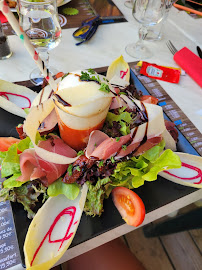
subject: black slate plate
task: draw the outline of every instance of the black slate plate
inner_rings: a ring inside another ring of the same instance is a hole
[[[146,213],[150,212],[174,201],[197,190],[194,188],[182,186],[166,180],[159,176],[156,182],[145,182],[144,186],[137,189],[135,191],[142,199],[145,205]],[[110,197],[109,199],[104,201],[104,212],[101,217],[88,217],[84,214],[83,214],[76,234],[70,247],[78,245],[88,240],[125,223],[124,222],[115,207]],[[18,203],[12,204],[13,214],[20,251],[23,264],[24,264],[23,246],[28,227],[31,221],[27,218],[26,214],[22,206]],[[22,123],[23,119],[19,117],[9,114],[0,108],[0,124],[1,122],[0,136],[17,136],[15,128],[19,123]],[[192,146],[178,129],[179,135],[179,141],[177,144],[177,151],[189,153],[195,155],[199,155]],[[142,91],[145,96],[149,94],[141,83],[134,74],[135,73],[131,72],[131,83],[134,83],[138,89]],[[165,114],[164,117],[169,120]]]

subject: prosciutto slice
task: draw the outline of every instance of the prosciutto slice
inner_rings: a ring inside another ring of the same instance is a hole
[[[45,161],[37,155],[34,149],[26,149],[20,156],[20,166],[22,175],[16,180],[23,182],[36,179],[40,179],[44,185],[49,185],[63,175],[67,169],[68,164],[57,164]],[[40,142],[38,146],[49,151],[55,153],[70,157],[74,157],[77,155],[76,151],[71,148],[62,141],[59,137],[55,136],[51,136],[48,140]]]
[[[116,139],[108,137],[105,133],[95,130],[92,136],[90,136],[86,151],[86,152],[88,155],[88,157],[92,157],[97,158],[101,160],[105,160],[113,156],[121,149],[122,145],[126,144],[130,139],[131,138],[130,134],[120,137],[121,138],[117,141]]]
[[[148,117],[148,122],[142,124],[132,130],[130,134],[120,137],[119,141],[113,138],[109,138],[106,134],[104,134],[100,131],[96,131],[90,136],[89,141],[87,146],[86,155],[88,158],[91,157],[97,158],[100,160],[104,159],[104,160],[108,159],[112,156],[115,156],[115,159],[119,159],[133,153],[133,156],[137,156],[143,153],[159,143],[162,139],[162,135],[165,130],[165,125],[162,112],[162,108],[158,106],[150,104],[144,104],[139,101],[135,101],[136,105],[142,110],[146,110]],[[132,107],[133,102],[129,99],[127,99],[127,104]]]
[[[124,157],[132,153],[133,153],[133,156],[137,156],[143,154],[143,153],[151,148],[156,145],[159,144],[162,139],[162,137],[161,136],[157,136],[152,138],[147,139],[144,143],[143,138],[143,136],[140,141],[139,139],[140,137],[136,138],[138,133],[134,134],[136,139],[132,139],[132,141],[130,144],[131,138],[131,134],[130,134],[120,137],[119,141],[113,138],[108,137],[106,134],[100,131],[93,131],[91,134],[86,150],[86,157],[89,158],[96,158],[100,160],[104,160],[108,159],[113,156],[117,159]],[[129,143],[126,148],[121,147],[126,144]]]

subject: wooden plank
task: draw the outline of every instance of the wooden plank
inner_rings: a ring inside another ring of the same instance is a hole
[[[173,264],[176,269],[177,270],[201,270],[202,261],[202,257],[199,251],[191,237],[188,232],[182,232],[174,234],[160,237],[165,248],[168,254],[171,259]]]
[[[190,230],[189,232],[193,240],[197,246],[200,252],[202,253],[202,229],[197,229],[193,230]]]
[[[156,269],[161,270],[171,270],[173,269],[172,265],[169,260],[163,248],[159,239],[157,238],[145,238],[142,228],[137,230],[133,231],[125,235],[127,241],[130,249],[133,253],[140,261],[147,270],[152,270]]]

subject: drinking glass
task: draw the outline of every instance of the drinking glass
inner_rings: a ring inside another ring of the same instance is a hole
[[[165,4],[165,0],[135,0],[132,12],[133,16],[140,24],[141,25],[139,29],[139,38],[138,42],[130,44],[126,46],[126,52],[131,56],[139,59],[148,58],[152,56],[152,54],[150,50],[144,45],[144,40],[148,32],[147,28],[150,26],[158,24],[163,19],[165,11],[166,6]]]
[[[162,39],[163,33],[163,29],[168,17],[168,16],[173,4],[177,1],[175,0],[165,0],[166,6],[164,16],[161,22],[153,26],[150,26],[148,29],[148,33],[146,37],[145,38],[146,41],[157,41]]]
[[[19,23],[24,31],[27,35],[39,54],[39,55],[44,62],[45,66],[49,69],[49,51],[55,48],[59,43],[61,39],[61,29],[58,18],[57,8],[57,4],[56,0],[44,0],[37,2],[31,2],[24,0],[20,0],[18,3]],[[42,84],[43,80],[43,76],[38,68],[37,68],[32,71],[30,75],[30,79],[34,85],[38,85]],[[52,68],[49,71],[54,74],[58,72]]]
[[[132,9],[133,5],[133,0],[128,0],[130,1],[125,1],[124,4],[125,6]]]

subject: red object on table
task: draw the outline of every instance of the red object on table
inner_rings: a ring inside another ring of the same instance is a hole
[[[167,67],[156,65],[158,64],[154,64],[146,62],[142,62],[142,66],[140,72],[140,74],[142,74],[148,77],[155,79],[166,81],[172,83],[178,83],[180,79],[180,70],[175,69]]]
[[[0,12],[0,19],[1,23],[6,23],[7,22],[7,18],[1,13],[3,12]]]
[[[185,70],[187,74],[189,74],[196,83],[202,87],[202,59],[200,58],[186,47],[184,47],[175,54],[173,58],[178,65],[184,70]]]

